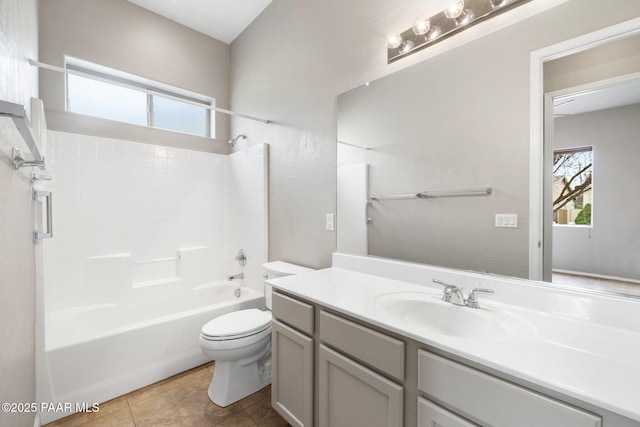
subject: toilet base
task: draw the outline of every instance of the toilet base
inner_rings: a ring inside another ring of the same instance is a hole
[[[254,393],[271,384],[271,371],[270,367],[271,353],[271,347],[269,342],[268,347],[258,355],[253,357],[237,361],[216,361],[214,368],[213,378],[208,390],[208,396],[212,402],[221,407],[225,407],[242,399]]]

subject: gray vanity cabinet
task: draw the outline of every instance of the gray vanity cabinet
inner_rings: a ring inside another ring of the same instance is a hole
[[[476,424],[474,424],[452,413],[430,401],[421,397],[418,400],[418,427],[480,427]]]
[[[312,305],[282,294],[273,293],[272,405],[292,426],[345,427],[477,427],[481,426],[508,427],[597,427],[632,424],[616,423],[616,416],[606,415],[609,421],[603,421],[603,414],[590,412],[511,381],[448,358],[422,344],[368,323],[341,315],[320,305]]]
[[[316,410],[315,419],[319,427],[403,427],[404,413],[405,342],[350,321],[283,294],[274,292],[272,303],[273,319],[272,326],[272,406],[293,426],[312,426],[314,422],[314,406]],[[318,375],[314,384],[314,371]],[[314,368],[314,351],[316,364]]]
[[[313,307],[309,305],[280,294],[274,293],[272,302],[274,319],[272,323],[272,405],[281,416],[294,427],[313,427],[313,405],[314,387],[313,383],[314,361],[314,342],[313,338],[303,333],[313,334]]]
[[[490,375],[424,350],[420,350],[418,356],[418,389],[430,398],[445,405],[453,411],[476,421],[481,425],[488,425],[498,427],[534,427],[547,426],[570,427],[601,427],[602,423],[601,417]],[[473,424],[458,417],[428,401],[421,399],[419,404],[419,427],[438,425],[445,427],[473,426]],[[434,412],[420,410],[422,405],[438,408],[446,421],[434,424],[431,418],[435,418]]]
[[[403,387],[397,384],[343,355],[323,345],[320,345],[319,356],[319,377],[318,381],[319,391],[319,427],[351,427],[356,426],[379,427],[395,427],[403,425]]]
[[[353,427],[357,426],[376,427],[397,427],[403,425],[404,413],[404,387],[401,385],[404,379],[405,346],[404,342],[321,310],[320,315],[319,336],[322,343],[319,347],[319,370],[318,385],[319,427]]]

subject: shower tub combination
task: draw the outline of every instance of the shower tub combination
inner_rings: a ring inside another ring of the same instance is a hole
[[[266,211],[268,164],[268,146],[259,144],[225,155],[53,131],[48,131],[48,156],[51,160],[52,180],[42,184],[54,193],[59,205],[54,219],[57,236],[42,242],[42,303],[38,305],[39,338],[36,343],[36,399],[40,402],[63,403],[100,403],[207,362],[198,342],[202,326],[218,316],[241,309],[264,308],[262,264],[266,258]],[[240,247],[245,249],[251,259],[243,268],[232,259]],[[42,412],[41,420],[45,423],[70,414]],[[226,276],[243,271],[244,279],[228,281]],[[234,292],[241,287],[239,298]]]
[[[240,281],[222,281],[197,286],[187,295],[178,289],[179,283],[167,286],[162,292],[141,292],[117,304],[98,304],[68,308],[46,314],[46,358],[52,402],[103,402],[207,362],[201,350],[198,339],[202,325],[223,314],[242,309],[255,308],[264,309],[264,299],[262,294],[246,286],[241,286]],[[53,414],[57,418],[70,414]],[[208,300],[215,303],[207,305]]]

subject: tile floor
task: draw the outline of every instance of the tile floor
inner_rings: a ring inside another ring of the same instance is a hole
[[[46,427],[77,427],[81,426],[102,427],[194,427],[214,426],[223,427],[277,427],[290,425],[271,407],[271,389],[268,387],[238,402],[223,408],[216,405],[209,400],[207,391],[215,365],[211,362],[101,404],[98,413],[78,413],[47,424]]]

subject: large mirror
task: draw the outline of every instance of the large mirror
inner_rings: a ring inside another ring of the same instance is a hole
[[[530,177],[530,114],[528,69],[524,69],[517,42],[506,44],[499,32],[339,95],[338,105],[338,251],[370,255],[523,278],[530,277]],[[630,182],[640,182],[639,169],[628,162],[639,157],[640,85],[634,83],[633,73],[640,72],[640,36],[634,35],[544,63],[544,92],[549,100],[545,124],[545,182],[545,198],[551,199],[559,184],[568,182],[562,206],[544,201],[545,248],[544,279],[562,284],[640,296],[640,228],[635,227],[634,213],[640,206],[640,195],[626,189]],[[589,147],[593,167],[579,177],[558,178],[558,155]],[[572,110],[584,101],[592,107]],[[587,137],[585,129],[600,129]],[[619,94],[631,95],[615,100]]]

